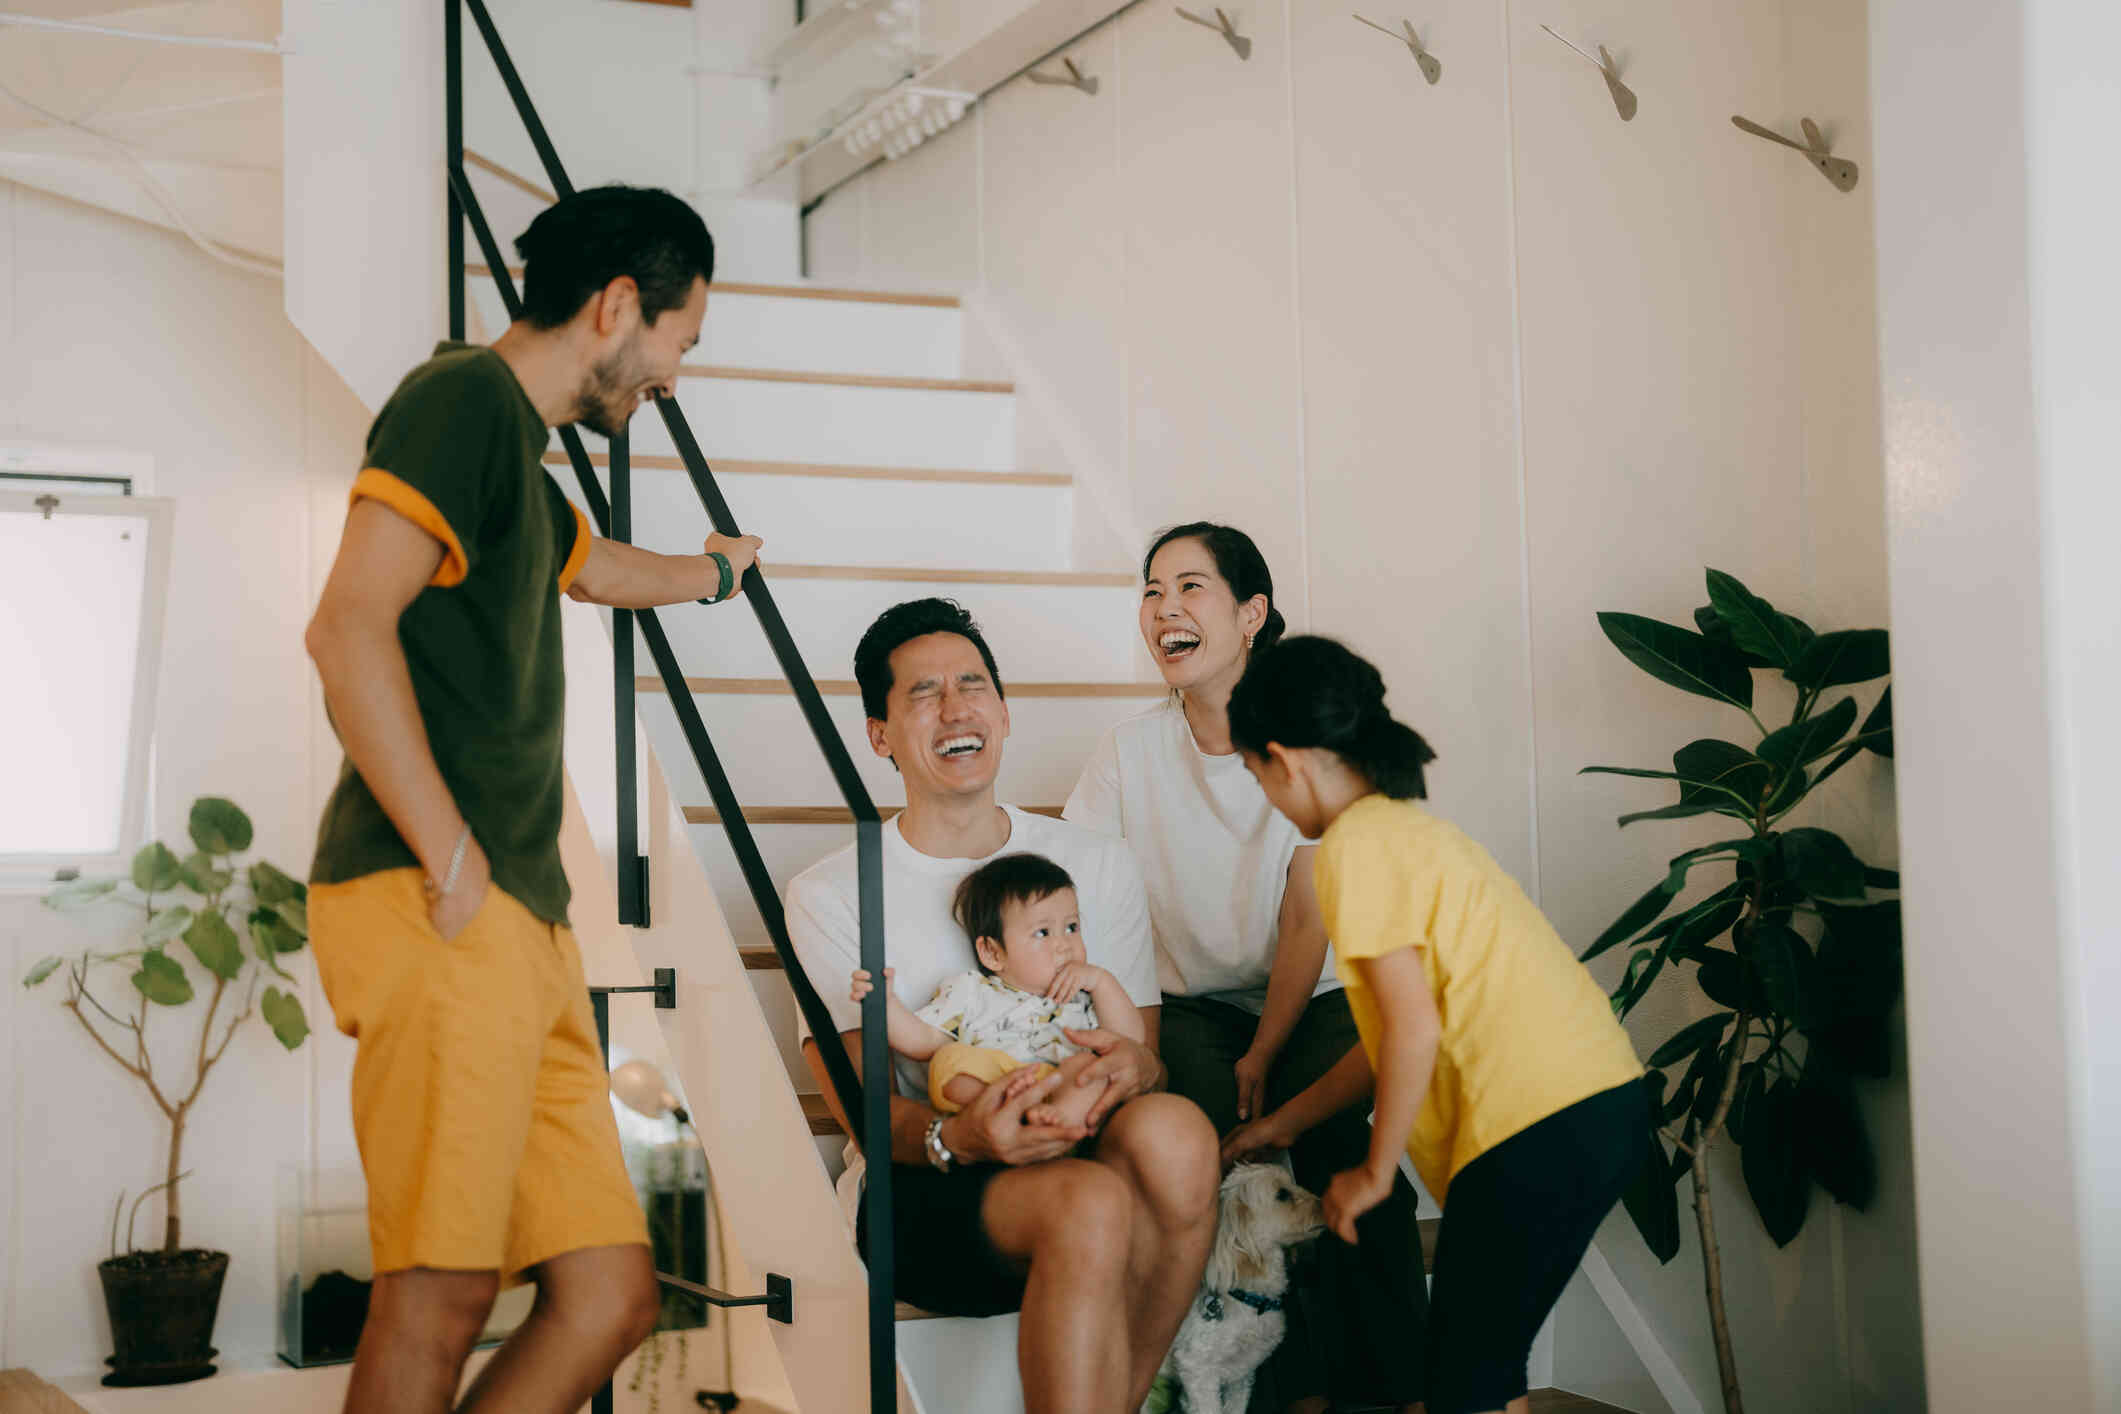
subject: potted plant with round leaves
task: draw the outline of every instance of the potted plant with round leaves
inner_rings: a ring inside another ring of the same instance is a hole
[[[1743,713],[1751,744],[1704,738],[1678,748],[1669,770],[1593,766],[1584,770],[1676,783],[1677,802],[1620,817],[1619,824],[1717,815],[1738,822],[1739,833],[1674,856],[1665,874],[1584,951],[1585,960],[1625,945],[1631,953],[1612,1000],[1624,1018],[1658,982],[1688,968],[1714,1010],[1673,1032],[1649,1057],[1649,1081],[1658,1102],[1642,1140],[1649,1156],[1624,1203],[1653,1254],[1668,1263],[1681,1248],[1675,1185],[1690,1176],[1726,1414],[1741,1414],[1742,1400],[1725,1306],[1707,1155],[1724,1140],[1738,1146],[1746,1189],[1771,1239],[1784,1247],[1803,1229],[1814,1184],[1838,1201],[1862,1210],[1876,1193],[1873,1152],[1855,1093],[1858,1082],[1890,1074],[1890,1018],[1901,984],[1900,911],[1897,873],[1865,864],[1836,833],[1785,822],[1828,779],[1865,751],[1890,759],[1893,751],[1890,686],[1865,715],[1846,688],[1883,679],[1889,671],[1888,635],[1879,628],[1822,633],[1764,601],[1731,575],[1709,570],[1707,605],[1695,610],[1695,630],[1618,612],[1598,615],[1601,629],[1630,662],[1667,684]],[[1777,672],[1795,691],[1788,723],[1770,728],[1756,709],[1754,673]],[[1694,871],[1729,868],[1728,882],[1683,907],[1674,907]]]
[[[212,1332],[228,1255],[183,1246],[180,1189],[184,1132],[202,1091],[236,1034],[256,1014],[288,1051],[300,1047],[309,1029],[296,992],[267,979],[293,984],[280,959],[307,946],[306,886],[266,861],[239,862],[252,845],[253,823],[232,801],[208,796],[192,804],[187,825],[194,850],[181,858],[161,841],[146,846],[134,858],[128,878],[77,879],[48,893],[44,904],[61,912],[118,906],[138,912],[141,924],[133,946],[42,958],[23,979],[28,988],[59,980],[63,1006],[110,1059],[143,1086],[168,1125],[165,1177],[133,1202],[132,1215],[152,1192],[164,1192],[165,1218],[160,1245],[134,1249],[128,1220],[124,1253],[118,1251],[120,1195],[113,1212],[111,1256],[98,1265],[116,1348],[105,1384],[170,1384],[212,1374]],[[149,1035],[174,1024],[163,1017],[187,1009],[197,1023],[181,1047],[188,1063],[171,1071],[166,1044],[159,1060]]]

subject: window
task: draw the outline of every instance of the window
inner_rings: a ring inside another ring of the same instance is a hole
[[[131,479],[59,465],[32,469],[15,463],[0,475],[0,876],[49,879],[61,871],[121,872],[143,842],[149,750],[167,579],[171,502],[131,496]]]

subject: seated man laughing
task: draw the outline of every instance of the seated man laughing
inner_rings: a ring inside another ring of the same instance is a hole
[[[954,602],[924,598],[887,609],[864,635],[854,659],[873,751],[893,761],[904,779],[908,807],[883,828],[884,914],[894,994],[919,1005],[946,975],[972,966],[971,947],[950,910],[960,880],[1002,853],[1035,853],[1057,862],[1075,881],[1088,960],[1112,973],[1143,1014],[1145,1042],[1107,1030],[1069,1033],[1086,1051],[1032,1084],[991,1083],[964,1110],[945,1116],[928,1106],[924,1066],[900,1059],[891,1109],[898,1297],[939,1314],[990,1315],[1021,1309],[1019,1361],[1027,1414],[1117,1414],[1138,1409],[1197,1288],[1213,1236],[1219,1168],[1216,1133],[1191,1102],[1160,1092],[1165,1074],[1156,1052],[1159,995],[1143,884],[1126,846],[1079,827],[996,804],[994,785],[1010,723],[1002,682],[975,621]],[[786,890],[787,925],[800,961],[837,1019],[849,1058],[860,1071],[860,1013],[847,984],[860,963],[856,856],[850,844],[800,874]],[[1028,1124],[1025,1116],[1063,1085],[1105,1087],[1083,1126]],[[804,1052],[843,1123],[850,1118],[827,1078],[813,1037]],[[842,1200],[857,1201],[863,1167],[851,1144]],[[857,1220],[857,1243],[867,1252],[866,1212]]]

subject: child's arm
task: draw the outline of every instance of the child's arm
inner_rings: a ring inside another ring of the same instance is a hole
[[[1113,974],[1104,968],[1085,962],[1066,964],[1057,971],[1045,994],[1051,1000],[1064,1004],[1079,992],[1088,991],[1097,1014],[1100,1028],[1146,1045],[1147,1032],[1144,1018]]]
[[[1313,862],[1318,846],[1306,845],[1296,849],[1288,869],[1264,1006],[1247,1053],[1236,1062],[1237,1116],[1243,1122],[1265,1113],[1266,1077],[1309,1004],[1322,974],[1328,939],[1319,911],[1313,879]]]
[[[1324,1200],[1328,1225],[1349,1244],[1356,1243],[1356,1219],[1388,1197],[1397,1165],[1431,1085],[1441,1034],[1441,1023],[1421,956],[1415,948],[1403,948],[1373,958],[1350,959],[1375,999],[1381,1022],[1375,1070],[1375,1109],[1369,1154],[1363,1166],[1342,1172],[1333,1179]]]
[[[887,991],[887,1039],[892,1050],[912,1060],[927,1061],[952,1039],[947,1033],[920,1018],[893,994]],[[865,970],[856,970],[852,977],[851,998],[859,1003],[873,989],[870,974]],[[894,969],[886,969],[887,983]]]

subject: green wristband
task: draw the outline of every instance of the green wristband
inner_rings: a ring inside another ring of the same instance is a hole
[[[735,578],[732,565],[726,556],[720,552],[709,551],[709,556],[714,562],[718,571],[719,579],[716,594],[712,597],[699,600],[700,604],[715,604],[726,600],[732,594],[735,583]]]

